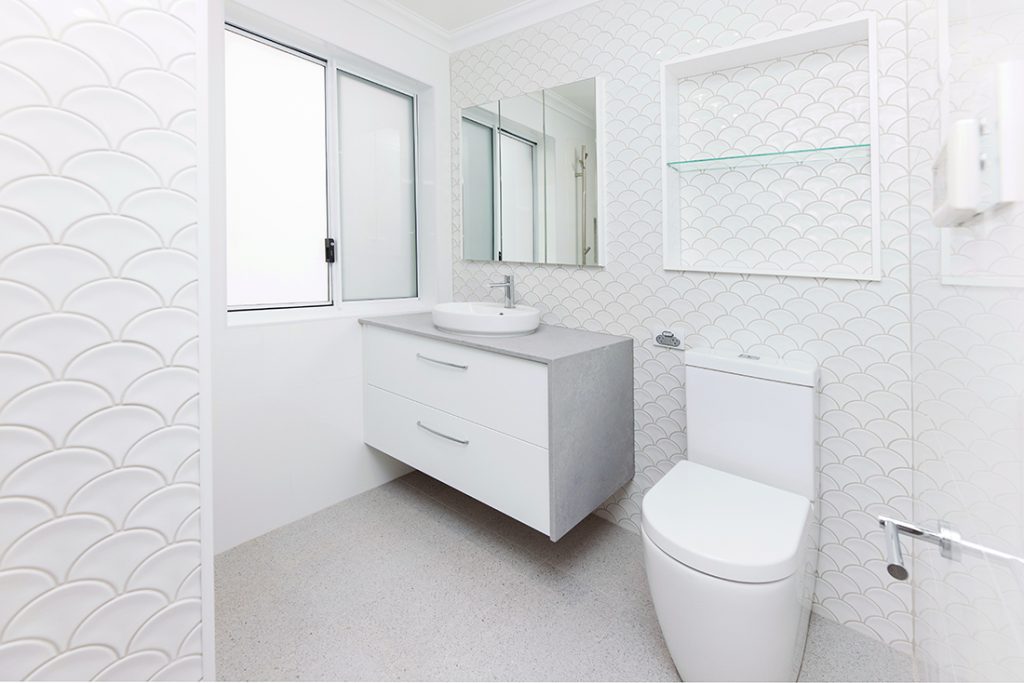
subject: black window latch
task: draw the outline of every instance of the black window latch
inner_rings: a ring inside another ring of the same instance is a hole
[[[325,252],[325,261],[328,263],[334,263],[336,260],[336,246],[334,238],[327,238],[324,240]]]

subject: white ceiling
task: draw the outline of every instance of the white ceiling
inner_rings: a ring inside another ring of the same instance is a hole
[[[521,4],[525,0],[394,0],[399,4],[448,31],[452,32]]]
[[[546,20],[595,2],[595,0],[346,0],[374,15],[436,46],[449,51],[457,51]]]

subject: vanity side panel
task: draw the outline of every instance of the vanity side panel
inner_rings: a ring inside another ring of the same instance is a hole
[[[550,364],[548,377],[551,508],[551,537],[555,542],[634,477],[633,339],[624,340],[600,349],[575,355]]]

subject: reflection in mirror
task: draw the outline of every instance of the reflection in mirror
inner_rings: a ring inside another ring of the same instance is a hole
[[[588,79],[544,90],[545,134],[556,143],[548,168],[547,183],[550,198],[547,209],[547,262],[597,265],[597,195],[596,154],[597,148],[595,79]]]
[[[500,239],[499,260],[523,262],[545,262],[542,213],[545,199],[544,173],[545,169],[544,108],[540,92],[501,100],[499,104],[498,150],[499,162],[499,229]]]
[[[461,148],[462,152],[463,240],[464,258],[472,260],[498,260],[498,226],[496,214],[498,185],[497,178],[497,152],[495,139],[497,127],[497,103],[462,110]]]
[[[596,102],[596,80],[590,79],[462,110],[461,129],[463,220],[463,255],[465,259],[584,265],[599,264],[599,246]]]

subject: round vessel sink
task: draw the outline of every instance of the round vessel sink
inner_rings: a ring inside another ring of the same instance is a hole
[[[432,317],[435,327],[443,331],[461,334],[483,336],[516,336],[530,334],[536,330],[540,323],[540,310],[531,307],[518,305],[513,308],[506,308],[500,304],[488,302],[453,302],[438,304],[433,308]]]

